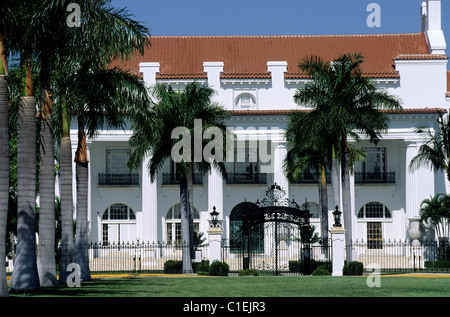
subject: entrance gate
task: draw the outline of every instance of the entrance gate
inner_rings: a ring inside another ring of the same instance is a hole
[[[289,261],[300,261],[303,265],[302,271],[305,275],[309,275],[311,271],[311,247],[309,243],[312,232],[310,224],[310,217],[312,216],[307,209],[302,210],[296,202],[284,197],[286,192],[278,185],[274,184],[266,192],[266,196],[261,202],[257,201],[254,208],[242,215],[242,224],[239,244],[241,248],[243,265],[244,269],[254,269],[271,270],[277,275],[289,271]]]

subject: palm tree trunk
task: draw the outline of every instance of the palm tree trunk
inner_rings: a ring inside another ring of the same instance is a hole
[[[192,273],[191,254],[189,247],[190,234],[189,225],[189,196],[187,182],[187,177],[183,172],[180,178],[180,198],[181,218],[182,244],[182,259],[183,273]]]
[[[328,222],[328,196],[327,192],[326,173],[325,166],[321,164],[320,168],[319,195],[320,208],[321,212],[320,216],[321,220],[321,237],[323,241],[323,253],[326,253],[328,249],[328,231],[329,227]]]
[[[55,287],[57,284],[55,255],[55,182],[54,144],[52,114],[52,108],[53,102],[50,90],[50,77],[48,65],[44,58],[42,62],[41,78],[42,84],[41,95],[42,93],[41,106],[40,158],[41,160],[40,167],[39,190],[40,202],[39,225],[39,240],[37,265],[38,269],[41,287]]]
[[[35,225],[36,174],[36,116],[35,101],[32,94],[27,94],[26,96],[22,96],[19,105],[17,123],[18,127],[17,162],[17,187],[18,193],[17,198],[18,202],[17,219],[17,249],[15,265],[11,280],[11,291],[31,291],[39,289],[39,279],[36,262]]]
[[[73,227],[73,206],[72,183],[72,154],[69,122],[65,100],[62,101],[62,134],[60,148],[60,164],[61,186],[61,223],[62,234],[61,241],[61,258],[59,278],[60,283],[66,283],[70,272],[67,272],[68,265],[75,262],[74,234]]]
[[[78,146],[75,159],[76,165],[76,179],[77,197],[76,220],[76,237],[75,241],[76,259],[77,264],[80,266],[80,278],[85,281],[91,279],[91,276],[89,267],[88,244],[88,181],[89,183],[88,174],[88,167],[89,161],[87,153],[86,141],[86,137],[84,129],[84,121],[81,115],[78,119]]]
[[[342,142],[342,162],[341,160],[342,168],[342,188],[343,210],[344,226],[346,230],[345,236],[346,250],[346,258],[347,262],[352,261],[352,250],[351,246],[352,240],[352,220],[350,184],[350,176],[349,163],[347,149],[347,137],[343,135]]]
[[[331,181],[333,193],[333,201],[334,205],[333,207],[341,205],[340,204],[340,193],[339,186],[338,165],[338,161],[336,157],[336,148],[334,145],[332,148],[332,160],[331,165],[332,163],[331,172]]]
[[[8,212],[9,192],[9,144],[8,103],[7,86],[6,75],[0,72],[0,151],[0,259],[6,259],[6,243],[7,221]],[[0,265],[0,297],[5,297],[9,296],[6,275],[6,269],[5,265]],[[3,50],[0,43],[0,55],[2,55]],[[1,66],[3,64],[0,60]]]
[[[191,170],[187,175],[187,184],[188,192],[189,210],[189,248],[191,259],[195,258],[194,243],[194,229],[193,216],[194,212],[193,201],[193,173],[192,168]]]

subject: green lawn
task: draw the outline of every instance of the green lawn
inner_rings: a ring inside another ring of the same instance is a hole
[[[11,294],[11,297],[26,296],[38,297],[43,296],[71,297],[204,297],[338,297],[450,297],[450,277],[381,277],[380,287],[368,287],[366,277],[323,277],[319,276],[295,277],[203,277],[142,277],[120,278],[101,278],[82,283],[80,288],[61,287],[54,289],[42,289],[38,293],[25,295]]]

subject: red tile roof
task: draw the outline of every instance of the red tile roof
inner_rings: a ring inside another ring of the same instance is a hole
[[[447,92],[446,96],[450,97],[450,70],[448,70],[447,73]]]
[[[366,61],[362,66],[363,73],[367,76],[382,78],[399,77],[394,67],[394,58],[406,56],[436,57],[429,54],[424,34],[419,32],[409,34],[361,35],[275,36],[156,36],[151,38],[151,47],[146,50],[144,56],[136,56],[126,61],[117,61],[113,64],[139,74],[139,62],[160,62],[160,78],[192,78],[193,74],[198,75],[204,78],[203,62],[224,62],[223,78],[268,78],[267,61],[286,61],[288,65],[287,78],[302,78],[303,74],[298,70],[298,63],[304,58],[311,55],[317,55],[329,61],[334,59],[345,53],[362,53]]]
[[[307,112],[311,110],[305,109],[303,110],[234,110],[230,111],[232,116],[245,116],[278,115],[288,115],[294,112],[298,111]],[[392,110],[383,110],[381,111],[390,114],[436,114],[440,112],[445,114],[448,110],[441,108],[410,108],[412,109]]]

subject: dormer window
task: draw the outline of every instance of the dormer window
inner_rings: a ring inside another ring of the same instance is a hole
[[[254,96],[248,93],[243,93],[238,96],[235,100],[234,108],[237,110],[251,110],[256,108],[256,100]]]

